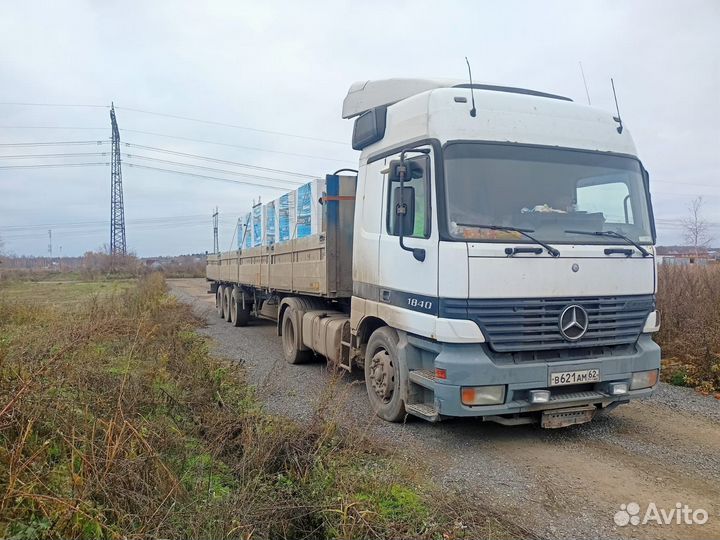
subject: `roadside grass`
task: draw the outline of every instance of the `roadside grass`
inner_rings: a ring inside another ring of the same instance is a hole
[[[663,360],[662,379],[672,384],[693,387],[704,393],[720,392],[720,264],[703,266],[689,265],[663,265],[659,266],[657,303],[661,314],[661,328],[655,337],[662,348]]]
[[[76,304],[84,301],[90,296],[95,295],[104,297],[111,296],[133,287],[137,280],[132,279],[108,279],[96,281],[84,281],[72,278],[77,276],[67,276],[62,280],[56,280],[32,282],[20,281],[10,281],[0,284],[0,301],[13,302],[21,302],[27,304],[50,304],[54,305],[71,303]]]
[[[4,282],[33,281],[33,282],[42,281],[78,281],[84,279],[79,270],[53,269],[40,269],[6,268],[0,267],[4,269],[0,274],[0,285]]]
[[[0,538],[162,538],[460,538],[533,536],[482,507],[482,502],[437,487],[413,464],[411,456],[389,453],[356,429],[342,429],[334,417],[333,391],[324,396],[312,422],[301,425],[266,413],[246,382],[240,366],[211,357],[206,339],[194,331],[201,324],[187,307],[166,294],[164,279],[157,273],[114,289],[75,289],[63,291],[54,302],[27,301],[38,295],[0,296]],[[85,295],[81,303],[62,303],[77,294]]]

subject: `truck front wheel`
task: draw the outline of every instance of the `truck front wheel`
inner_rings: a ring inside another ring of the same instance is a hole
[[[368,342],[365,357],[365,380],[370,403],[373,410],[379,417],[391,422],[401,421],[406,415],[401,388],[401,373],[397,347],[399,339],[396,331],[388,327],[381,327],[373,332]]]
[[[296,310],[291,307],[287,307],[283,313],[282,324],[282,338],[283,350],[286,361],[291,364],[299,364],[307,361],[310,355],[310,351],[306,350],[300,350],[300,342],[301,338],[300,331],[296,323]]]

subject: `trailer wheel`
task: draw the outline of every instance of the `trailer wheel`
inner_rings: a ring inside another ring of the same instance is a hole
[[[282,338],[283,350],[286,361],[291,364],[299,364],[307,361],[310,356],[310,351],[306,351],[301,350],[299,345],[301,337],[296,322],[296,310],[288,305],[284,312],[282,322]]]
[[[368,342],[365,355],[365,380],[370,403],[373,410],[380,418],[392,422],[397,422],[403,419],[406,415],[404,402],[402,397],[401,374],[397,347],[399,339],[396,331],[388,327],[381,327],[373,332]]]
[[[216,311],[219,317],[223,318],[223,306],[224,288],[222,285],[218,285],[215,295],[215,303]]]
[[[240,291],[236,288],[232,289],[230,303],[230,321],[234,326],[239,327],[247,326],[250,316],[250,306],[246,305],[245,309],[242,309]]]
[[[223,317],[226,321],[230,322],[231,318],[231,300],[232,286],[225,286],[223,293]]]

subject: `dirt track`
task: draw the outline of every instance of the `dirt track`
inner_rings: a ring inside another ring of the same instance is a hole
[[[343,416],[349,424],[366,428],[410,458],[428,466],[438,481],[458,489],[542,537],[576,538],[609,537],[632,538],[720,538],[720,400],[700,396],[691,390],[661,385],[660,391],[650,399],[623,406],[585,426],[550,431],[531,426],[505,427],[476,420],[454,420],[432,425],[418,420],[400,424],[386,424],[369,413],[364,384],[360,375],[348,376],[337,399],[343,403]],[[324,362],[292,367],[284,362],[279,340],[271,323],[256,321],[248,328],[235,328],[216,317],[205,279],[169,280],[174,293],[209,321],[203,332],[214,339],[215,353],[243,363],[270,411],[302,420],[310,417],[330,378]],[[621,505],[636,501],[641,507],[641,518],[649,502],[669,511],[678,503],[707,510],[710,520],[704,525],[663,525],[616,526],[612,518]]]

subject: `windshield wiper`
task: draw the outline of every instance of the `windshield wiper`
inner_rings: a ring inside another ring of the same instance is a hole
[[[457,226],[475,228],[503,231],[519,233],[535,243],[545,248],[552,257],[559,257],[560,253],[557,249],[544,242],[528,234],[534,232],[534,229],[526,229],[513,227],[509,226],[491,225],[461,223],[457,223]]]
[[[628,237],[622,234],[615,231],[590,231],[568,230],[564,230],[565,233],[585,235],[598,236],[603,236],[607,237],[620,239],[625,240],[628,244],[632,245],[639,250],[643,257],[646,257],[651,255],[649,251]]]

